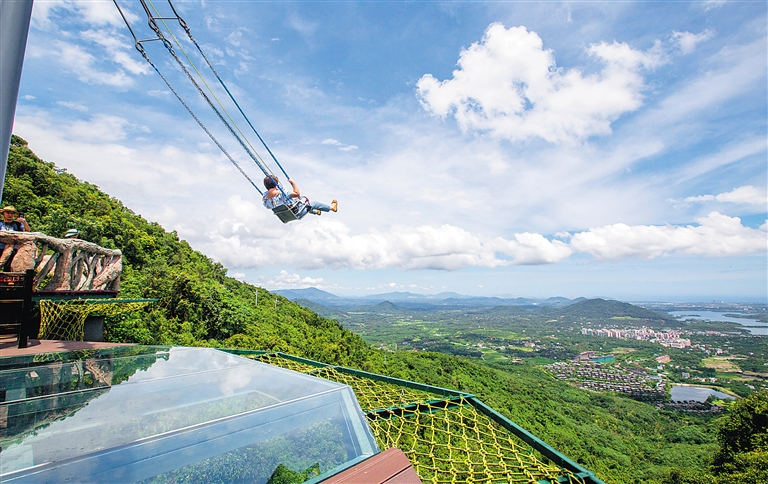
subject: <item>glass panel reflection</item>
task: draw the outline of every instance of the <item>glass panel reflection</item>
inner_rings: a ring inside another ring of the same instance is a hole
[[[0,364],[0,387],[5,389],[0,407],[0,477],[3,482],[59,482],[67,480],[86,482],[248,481],[266,483],[275,472],[288,472],[308,478],[379,452],[350,387],[211,349],[189,348],[132,347],[134,349],[88,355],[65,355],[56,361],[29,361]]]

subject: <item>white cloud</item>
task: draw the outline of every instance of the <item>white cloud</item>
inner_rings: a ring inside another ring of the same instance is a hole
[[[308,20],[299,16],[299,15],[294,13],[289,16],[288,22],[291,28],[295,30],[306,39],[307,38],[312,36],[317,30],[319,26],[319,22]]]
[[[78,12],[83,20],[93,25],[99,26],[108,25],[120,27],[124,25],[122,18],[112,2],[102,1],[93,1],[87,2],[77,1],[67,2],[72,4]],[[129,11],[122,9],[129,21],[134,22],[139,19]]]
[[[703,0],[703,4],[705,11],[708,11],[712,9],[720,7],[726,3],[727,3],[726,0]]]
[[[33,27],[43,30],[49,30],[53,24],[50,17],[57,11],[62,11],[72,12],[80,19],[94,26],[102,26],[109,25],[119,27],[125,25],[113,3],[105,1],[85,1],[64,0],[62,1],[42,1],[34,2],[33,8],[32,23]],[[139,18],[124,6],[123,11],[129,22],[136,22]]]
[[[599,73],[585,75],[578,69],[557,68],[553,51],[544,49],[542,39],[522,26],[505,29],[503,25],[496,23],[489,26],[482,40],[462,51],[452,79],[439,81],[430,74],[424,75],[417,83],[418,96],[423,107],[434,115],[442,117],[453,114],[463,130],[487,131],[498,137],[515,140],[537,137],[556,143],[582,139],[611,132],[611,123],[624,113],[638,109],[642,103],[643,78],[640,70],[653,68],[665,62],[658,43],[646,53],[617,42],[592,44],[586,49],[589,55],[604,66]]]
[[[706,28],[704,31],[698,34],[694,34],[690,32],[682,32],[674,31],[672,35],[672,42],[677,45],[683,54],[688,54],[694,51],[698,43],[708,40],[714,36],[714,32]]]
[[[71,9],[71,5],[64,2],[51,2],[39,1],[33,3],[31,22],[31,26],[40,30],[49,30],[53,25],[50,19],[51,13],[54,9],[61,8]]]
[[[114,72],[106,72],[95,67],[96,61],[94,56],[78,45],[62,41],[55,41],[53,44],[56,50],[55,55],[58,61],[70,72],[74,74],[83,82],[91,84],[103,84],[118,87],[125,87],[131,85],[133,82],[132,78],[128,77],[122,69]]]
[[[166,98],[170,96],[171,96],[171,92],[167,90],[151,90],[147,92],[147,94],[153,97],[162,98]]]
[[[265,279],[260,282],[268,289],[291,289],[313,287],[321,288],[322,287],[327,287],[323,278],[319,278],[303,277],[295,273],[291,273],[281,269],[280,274],[270,279]]]
[[[755,137],[755,138],[743,140],[722,146],[718,151],[706,154],[704,157],[692,160],[681,168],[677,170],[673,170],[670,176],[679,183],[690,180],[728,165],[735,164],[749,157],[765,153],[766,149],[766,137]]]
[[[28,100],[32,100],[36,99],[36,97],[32,95],[27,94],[27,95],[22,96],[23,99]]]
[[[740,204],[760,205],[765,206],[768,202],[768,192],[764,189],[749,185],[740,187],[734,189],[734,190],[716,195],[704,195],[688,197],[682,200],[683,202],[690,203],[714,201],[721,202]]]
[[[147,74],[150,70],[149,66],[141,57],[137,56],[134,48],[131,42],[126,42],[127,39],[120,35],[116,35],[114,31],[101,29],[103,30],[87,30],[81,34],[82,38],[99,45],[105,49],[109,59],[116,63],[131,74]]]
[[[679,255],[724,256],[747,255],[766,250],[768,245],[765,231],[742,226],[740,219],[715,212],[697,220],[698,225],[668,226],[613,224],[575,233],[569,242],[549,239],[537,233],[519,233],[509,240],[501,237],[486,238],[452,225],[432,226],[393,226],[386,230],[369,229],[367,233],[355,234],[339,220],[311,217],[289,224],[277,232],[267,228],[280,223],[267,210],[237,196],[229,198],[225,211],[233,218],[221,220],[218,227],[207,234],[201,248],[207,254],[232,267],[256,267],[288,264],[301,269],[336,269],[345,268],[359,270],[388,269],[411,270],[456,270],[469,267],[496,267],[516,265],[552,264],[568,258],[575,252],[586,253],[599,260],[618,260],[628,258],[650,259],[661,256]]]
[[[78,103],[68,102],[62,101],[58,101],[57,104],[70,109],[82,112],[86,112],[88,111],[88,107]]]
[[[486,238],[452,225],[432,226],[414,226],[396,225],[386,230],[370,229],[367,233],[355,234],[332,214],[320,218],[308,216],[300,222],[287,225],[277,231],[269,230],[270,225],[279,223],[270,212],[260,206],[234,195],[227,202],[226,212],[230,217],[220,221],[218,227],[207,234],[204,252],[232,267],[256,267],[289,263],[294,267],[305,269],[351,268],[364,270],[381,268],[454,270],[466,267],[491,267],[520,264],[538,264],[555,262],[569,256],[572,252],[565,243],[557,240],[551,241],[538,234],[516,234],[514,239]]]
[[[359,149],[359,147],[355,145],[346,145],[335,139],[329,138],[321,142],[322,145],[328,145],[337,146],[339,150],[345,152]]]
[[[708,216],[697,219],[698,226],[629,226],[621,223],[595,228],[573,235],[570,245],[575,251],[589,254],[597,259],[616,260],[627,258],[651,259],[656,257],[677,254],[699,255],[711,257],[745,255],[765,251],[768,247],[768,239],[764,230],[748,228],[742,225],[739,217],[729,217],[713,211]]]
[[[127,120],[117,116],[101,114],[97,114],[87,121],[82,120],[74,121],[68,127],[63,127],[66,131],[69,137],[76,139],[98,139],[102,142],[113,142],[122,140],[126,138],[125,128],[128,124]]]

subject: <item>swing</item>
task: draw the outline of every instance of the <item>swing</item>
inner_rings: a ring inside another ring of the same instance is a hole
[[[131,26],[117,0],[112,0],[134,39],[135,47],[158,74],[167,86],[207,135],[229,160],[257,191],[263,198],[265,194],[239,164],[222,145],[172,86],[169,81],[150,59],[143,44],[148,42],[159,41],[163,44],[184,73],[230,133],[264,174],[269,177],[276,178],[268,166],[223,106],[168,25],[165,20],[177,21],[183,29],[240,113],[286,178],[290,179],[286,171],[254,127],[193,36],[187,24],[178,14],[171,0],[167,0],[174,15],[166,17],[160,15],[152,0],[139,0],[147,16],[149,26],[157,37],[140,40]],[[272,209],[274,214],[284,223],[301,219],[307,212],[307,205],[302,200],[288,205],[281,205]],[[176,53],[172,44],[165,36],[158,25],[158,20],[164,25],[176,45],[206,87],[211,96],[206,93]],[[278,182],[277,187],[285,198],[289,199],[282,185]],[[215,100],[215,105],[211,97]]]

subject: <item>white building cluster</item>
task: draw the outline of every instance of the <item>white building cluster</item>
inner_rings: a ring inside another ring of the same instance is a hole
[[[691,345],[690,339],[685,339],[681,337],[681,332],[673,330],[658,331],[645,327],[638,329],[607,329],[603,328],[599,329],[586,328],[582,328],[581,333],[588,336],[609,337],[613,338],[643,340],[648,340],[652,342],[656,342],[666,347],[679,348],[685,348]]]

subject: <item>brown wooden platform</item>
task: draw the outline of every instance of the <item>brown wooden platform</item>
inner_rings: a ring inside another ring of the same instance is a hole
[[[400,449],[391,448],[369,458],[353,467],[327,479],[323,483],[342,484],[418,484],[422,482],[405,454]]]
[[[14,335],[0,335],[0,357],[6,357],[45,353],[89,349],[106,348],[120,346],[129,346],[132,344],[118,343],[98,342],[76,341],[46,340],[28,339],[28,348],[17,348],[17,337]]]

